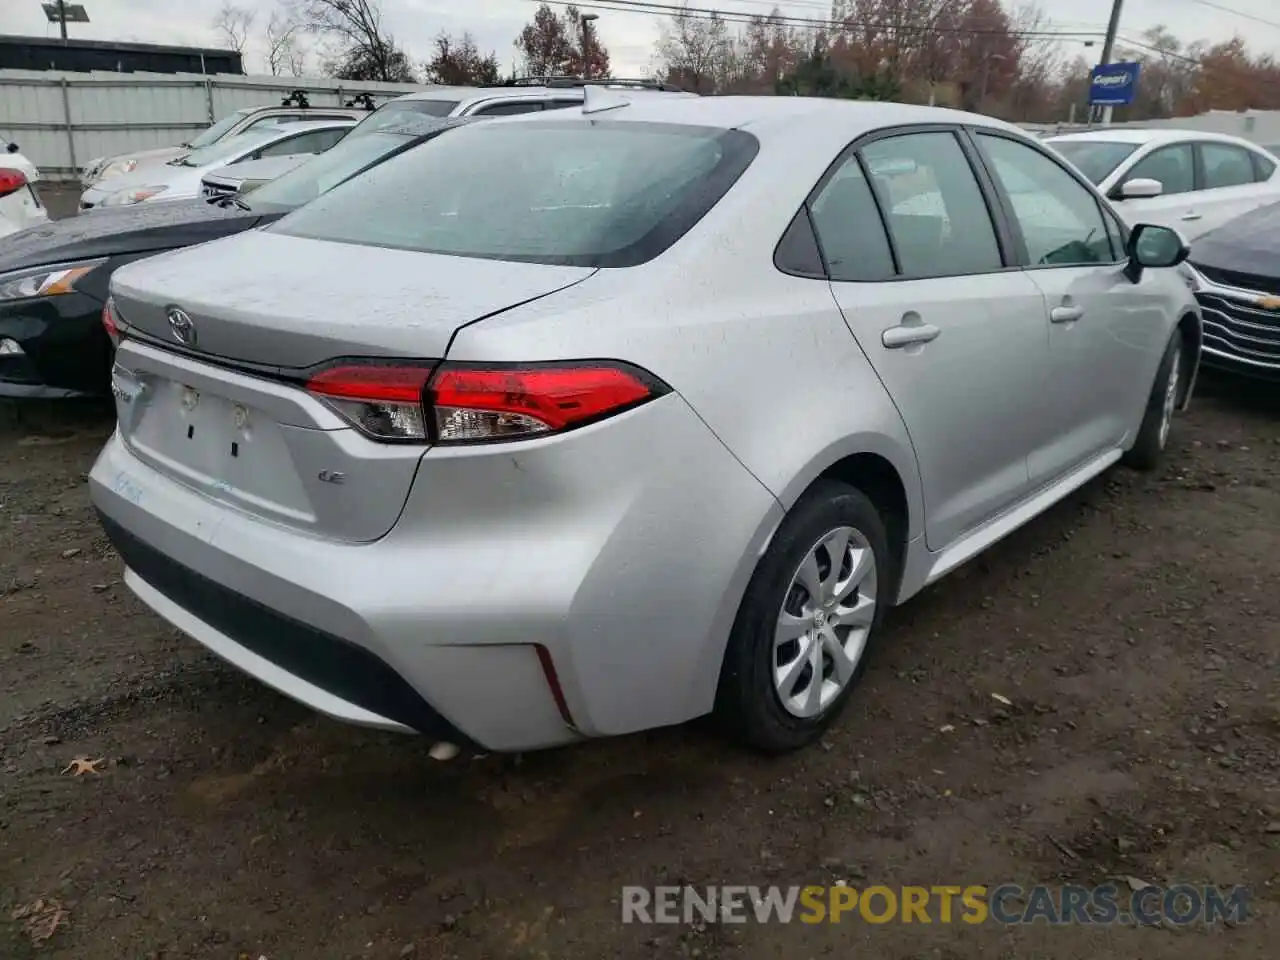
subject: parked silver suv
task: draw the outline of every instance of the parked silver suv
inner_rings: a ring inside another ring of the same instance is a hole
[[[666,94],[679,97],[693,97],[697,95],[658,81],[630,79],[616,79],[585,81],[573,78],[530,78],[513,83],[482,87],[437,87],[401,96],[382,105],[377,112],[384,115],[400,112],[411,112],[440,117],[474,117],[495,118],[581,106],[587,89],[598,91],[640,91]]]
[[[1014,127],[984,116],[897,104],[791,98],[682,98],[588,89],[583,107],[468,125],[383,162],[269,226],[120,268],[109,318],[121,337],[113,379],[120,425],[91,471],[91,497],[126,565],[125,582],[161,616],[263,682],[335,718],[499,750],[522,750],[673,724],[713,711],[741,739],[768,752],[793,749],[817,737],[847,701],[890,606],[903,602],[1121,460],[1151,468],[1167,443],[1173,414],[1189,400],[1201,349],[1201,316],[1177,266],[1187,251],[1175,230],[1141,225],[1129,233],[1098,190],[1063,160]]]

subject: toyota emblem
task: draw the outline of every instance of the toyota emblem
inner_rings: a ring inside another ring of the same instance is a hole
[[[194,345],[196,341],[196,331],[194,323],[190,316],[183,310],[173,307],[168,310],[167,317],[171,332],[176,340],[186,345]]]

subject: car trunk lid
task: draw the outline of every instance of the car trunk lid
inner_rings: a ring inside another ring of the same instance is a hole
[[[126,323],[170,343],[176,342],[167,314],[176,307],[186,314],[195,329],[191,349],[214,358],[299,370],[341,356],[442,357],[455,331],[465,324],[560,290],[589,276],[593,269],[445,256],[294,237],[253,230],[225,240],[155,258],[116,272],[111,289]]]
[[[453,258],[252,233],[149,259],[144,268],[126,267],[116,273],[111,290],[126,332],[112,376],[121,437],[138,458],[162,474],[241,511],[326,538],[363,542],[379,538],[395,525],[426,443],[383,443],[368,438],[302,385],[311,371],[341,357],[442,360],[455,330],[471,322],[552,293],[591,275],[592,269]],[[183,310],[194,333],[181,343],[168,316],[172,310]]]

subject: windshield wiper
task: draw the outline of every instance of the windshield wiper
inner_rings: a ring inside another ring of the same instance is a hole
[[[225,195],[215,198],[210,198],[210,202],[214,203],[221,208],[226,208],[232,206],[244,211],[250,211],[251,207],[244,201],[235,195]]]

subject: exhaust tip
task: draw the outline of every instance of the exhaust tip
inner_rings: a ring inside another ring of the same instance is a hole
[[[447,761],[456,757],[460,753],[460,749],[457,745],[447,742],[441,741],[434,744],[431,748],[429,752],[430,757],[438,761]]]

